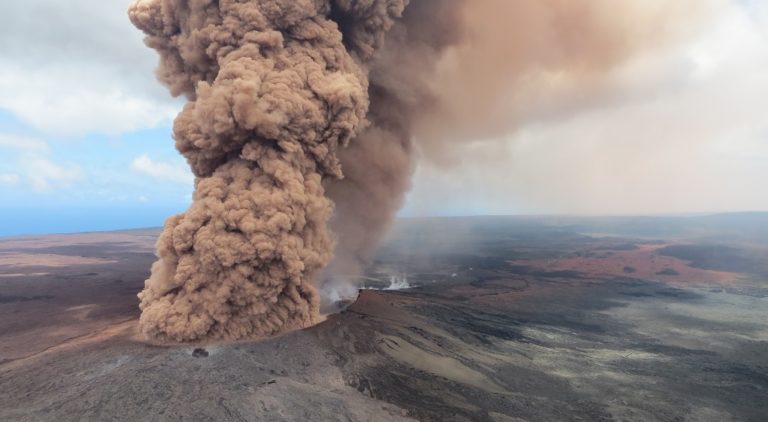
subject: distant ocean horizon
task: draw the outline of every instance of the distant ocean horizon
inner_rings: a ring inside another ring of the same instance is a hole
[[[145,205],[131,204],[131,207],[80,207],[52,205],[48,207],[19,207],[8,209],[0,208],[0,237],[9,237],[31,235],[60,234],[154,228],[162,227],[168,217],[183,212],[189,207],[185,204]],[[515,217],[523,220],[532,218],[549,220],[549,224],[562,225],[577,224],[585,234],[598,232],[603,229],[615,229],[614,224],[627,224],[633,229],[621,234],[630,236],[653,235],[702,226],[708,227],[714,225],[737,230],[749,229],[754,235],[768,235],[768,211],[743,211],[745,212],[700,213],[653,215],[600,216],[580,215],[529,214],[485,215],[443,215],[417,216],[402,212],[397,219],[404,222],[410,220],[452,218],[496,218]]]
[[[109,231],[144,228],[160,227],[168,217],[184,211],[187,206],[148,206],[144,207],[134,205],[128,208],[118,207],[95,207],[81,208],[69,207],[57,208],[56,206],[32,208],[24,208],[20,207],[14,209],[0,208],[0,237],[49,234],[55,234],[76,233],[98,231]]]

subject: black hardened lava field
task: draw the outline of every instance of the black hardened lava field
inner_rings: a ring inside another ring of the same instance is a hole
[[[260,341],[173,346],[149,343],[137,332],[137,294],[142,288],[158,231],[150,230],[1,239],[0,254],[0,420],[127,420],[140,413],[144,420],[336,420],[373,421],[388,420],[467,421],[651,420],[668,421],[765,421],[768,406],[768,214],[737,214],[702,217],[636,218],[473,217],[401,221],[363,278],[359,297],[315,327]]]

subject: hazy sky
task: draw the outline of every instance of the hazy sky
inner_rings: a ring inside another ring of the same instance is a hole
[[[543,120],[531,121],[500,139],[471,142],[448,167],[421,163],[404,215],[545,213],[618,214],[768,210],[768,196],[763,184],[768,178],[768,0],[712,0],[720,3],[715,16],[687,41],[635,59],[616,75],[615,92],[598,102]],[[143,46],[141,34],[128,23],[125,0],[27,0],[0,4],[4,23],[0,28],[0,198],[0,235],[158,226],[169,213],[185,210],[192,188],[192,178],[170,137],[172,119],[180,107],[154,79],[155,53]]]

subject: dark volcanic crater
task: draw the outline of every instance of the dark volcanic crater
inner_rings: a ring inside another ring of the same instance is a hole
[[[576,224],[554,225],[544,220],[491,218],[403,222],[365,279],[377,286],[385,286],[389,273],[406,277],[413,288],[397,291],[363,290],[355,303],[313,328],[262,341],[228,344],[162,347],[145,343],[136,334],[136,297],[150,266],[155,231],[144,231],[6,239],[0,241],[0,420],[26,421],[109,420],[420,420],[555,421],[560,420],[763,421],[768,413],[768,287],[752,262],[743,268],[711,268],[716,264],[686,261],[668,256],[669,246],[697,242],[683,234],[649,240],[641,234],[592,237],[581,233]],[[749,256],[760,256],[762,245],[746,242],[722,250],[751,247]],[[658,275],[658,267],[675,269],[676,275]],[[707,246],[717,235],[707,233]]]

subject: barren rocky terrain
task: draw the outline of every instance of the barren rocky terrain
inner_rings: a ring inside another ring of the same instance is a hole
[[[768,414],[768,287],[766,231],[768,216],[747,216],[646,219],[469,218],[401,221],[363,281],[368,288],[346,309],[314,327],[267,340],[229,344],[168,346],[148,344],[136,333],[137,295],[148,272],[156,230],[0,239],[0,420],[27,421],[54,420],[341,420],[364,421],[401,420],[555,421],[560,420],[763,421]],[[393,280],[408,281],[409,289],[381,291]]]

